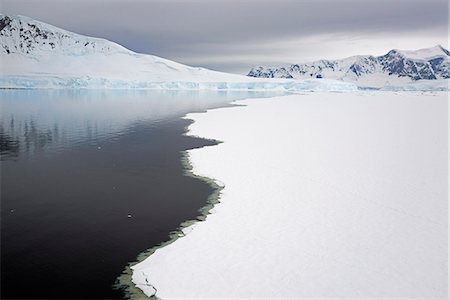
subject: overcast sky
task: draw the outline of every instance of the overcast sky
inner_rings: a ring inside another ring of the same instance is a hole
[[[82,34],[109,39],[137,52],[153,54],[187,64],[231,72],[246,73],[254,65],[276,65],[310,61],[323,58],[327,59],[340,58],[357,54],[383,54],[391,49],[415,49],[433,46],[439,44],[448,48],[448,0],[261,0],[126,0],[0,0],[0,11],[5,14],[21,14]]]

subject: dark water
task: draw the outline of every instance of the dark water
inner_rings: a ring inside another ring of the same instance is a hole
[[[129,261],[134,261],[139,253],[168,239],[169,233],[185,220],[194,219],[212,191],[206,183],[184,175],[180,151],[215,144],[211,141],[184,136],[185,128],[191,122],[180,118],[185,113],[223,106],[233,100],[266,95],[250,93],[176,92],[22,91],[1,91],[0,145],[1,149],[1,298],[123,298],[122,292],[111,287]]]

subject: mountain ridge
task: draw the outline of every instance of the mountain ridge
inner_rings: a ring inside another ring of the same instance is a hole
[[[86,54],[94,51],[113,52],[135,53],[114,42],[101,38],[86,36],[73,32],[21,15],[6,15],[0,14],[0,51],[8,53],[21,53],[25,55],[42,55],[49,51],[59,50],[73,50],[67,54]],[[55,41],[60,41],[60,43],[55,43]]]
[[[266,67],[260,66],[252,68],[247,75],[251,77],[303,79],[306,78],[327,78],[351,82],[355,82],[358,86],[371,85],[381,85],[392,82],[394,83],[399,82],[407,83],[412,81],[450,79],[450,52],[439,44],[435,47],[419,49],[414,51],[393,49],[383,55],[378,56],[368,55],[358,55],[336,60],[319,60],[307,63],[292,64],[288,66],[272,67]]]

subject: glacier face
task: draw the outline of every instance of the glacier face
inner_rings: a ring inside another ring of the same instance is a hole
[[[440,80],[442,86],[446,85],[450,76],[450,52],[441,46],[435,46],[435,47],[413,51],[390,50],[387,54],[380,56],[356,56],[338,60],[321,60],[310,63],[299,64],[295,64],[285,67],[256,67],[250,70],[248,76],[252,77],[273,78],[289,78],[293,79],[314,78],[330,78],[350,82],[354,82],[359,86],[381,88],[386,86],[399,85],[405,85],[421,80]]]
[[[297,92],[301,91],[310,92],[352,92],[358,90],[357,86],[353,84],[334,80],[325,80],[321,81],[315,80],[276,80],[244,81],[239,82],[229,81],[168,81],[157,81],[139,80],[119,79],[97,78],[88,76],[74,77],[40,76],[0,76],[0,89],[5,88],[36,89],[50,88],[55,89],[140,89],[163,90],[202,90],[225,91],[240,91],[259,92],[263,91],[286,92]]]

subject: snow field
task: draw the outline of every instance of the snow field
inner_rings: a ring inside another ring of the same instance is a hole
[[[192,225],[187,235],[158,250],[147,259],[133,267],[133,282],[148,295],[155,293],[160,299],[183,298],[343,298],[446,298],[447,292],[447,93],[430,94],[377,92],[373,93],[315,93],[263,99],[238,101],[246,106],[218,109],[186,116],[195,121],[190,127],[189,134],[225,141],[216,146],[188,151],[194,174],[212,178],[225,185],[213,213],[204,221]]]

